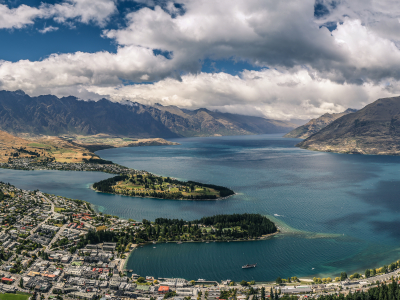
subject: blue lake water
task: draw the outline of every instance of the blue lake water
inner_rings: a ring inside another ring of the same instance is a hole
[[[208,215],[227,213],[259,213],[267,215],[277,215],[275,220],[294,229],[268,240],[254,242],[163,244],[147,246],[135,250],[128,262],[128,268],[141,275],[181,277],[189,279],[203,278],[210,280],[232,279],[238,281],[244,279],[262,281],[273,280],[278,276],[285,278],[292,276],[334,276],[341,272],[363,271],[368,267],[377,267],[400,258],[400,157],[347,155],[313,152],[293,147],[299,140],[282,138],[278,135],[253,136],[176,139],[180,146],[167,146],[109,149],[97,152],[101,157],[126,166],[176,178],[223,185],[233,189],[238,195],[219,201],[183,201],[136,198],[96,193],[88,188],[90,184],[111,176],[107,174],[86,172],[40,171],[29,172],[0,169],[0,180],[27,189],[39,189],[46,192],[89,201],[101,211],[126,218],[153,220],[158,217],[179,218],[189,220]],[[255,269],[242,270],[240,266],[247,263],[258,263]]]

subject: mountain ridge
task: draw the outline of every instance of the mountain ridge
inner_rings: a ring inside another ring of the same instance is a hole
[[[7,91],[0,91],[0,129],[13,134],[28,133],[39,135],[52,135],[56,136],[68,134],[85,135],[107,134],[140,138],[170,138],[200,136],[257,134],[272,133],[286,133],[296,126],[284,121],[270,120],[264,118],[216,112],[205,109],[199,109],[194,111],[184,110],[177,107],[166,107],[159,105],[149,106],[134,102],[113,102],[104,98],[97,101],[84,101],[72,96],[59,98],[53,95],[43,95],[35,97],[31,97],[22,91],[11,92]]]

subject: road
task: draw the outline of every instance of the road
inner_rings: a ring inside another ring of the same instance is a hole
[[[50,250],[53,243],[57,241],[62,232],[67,228],[68,224],[64,224],[56,234],[47,246],[46,245],[45,251],[48,250]]]
[[[41,192],[38,192],[38,195],[42,197],[46,201],[51,204],[51,213],[48,217],[32,230],[31,229],[30,234],[32,234],[36,232],[39,227],[47,222],[53,215],[55,211],[55,206],[53,202],[42,194]]]

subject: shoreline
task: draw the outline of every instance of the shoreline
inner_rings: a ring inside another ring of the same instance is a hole
[[[134,244],[137,245],[135,248],[149,245],[154,244],[164,244],[193,243],[205,243],[210,242],[208,243],[215,242],[253,242],[265,240],[274,236],[278,234],[283,233],[278,229],[276,232],[261,236],[261,237],[256,239],[238,240],[209,240],[193,241],[195,240],[189,241],[165,241],[161,242],[157,241],[149,241],[144,243]]]
[[[120,261],[119,268],[120,270],[118,271],[123,272],[127,269],[126,267],[129,260],[133,252],[139,245],[140,244],[132,244],[131,247],[133,246],[133,248],[127,253],[125,258]],[[126,273],[128,273],[127,271]]]

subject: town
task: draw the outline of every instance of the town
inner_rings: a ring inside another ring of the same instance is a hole
[[[34,158],[9,158],[8,162],[0,163],[0,168],[20,170],[52,170],[75,171],[92,171],[103,172],[113,174],[147,174],[147,171],[138,171],[107,161],[100,159],[84,162],[75,163],[65,162],[60,162],[50,159],[38,160]]]
[[[300,298],[315,298],[322,295],[349,294],[370,289],[383,282],[391,282],[398,278],[399,261],[387,267],[379,269],[377,274],[353,275],[347,278],[347,274],[343,273],[333,282],[329,278],[299,279],[295,277],[284,279],[277,278],[276,282],[260,283],[243,281],[238,284],[230,280],[219,281],[207,281],[203,279],[189,280],[178,278],[155,278],[148,274],[135,274],[133,270],[126,270],[126,263],[130,254],[137,246],[135,236],[145,228],[147,221],[139,222],[132,220],[124,220],[117,217],[95,212],[87,202],[43,193],[37,190],[33,191],[22,190],[5,183],[0,183],[0,199],[1,203],[0,216],[1,229],[0,236],[1,249],[0,256],[1,261],[0,272],[1,278],[0,289],[3,295],[13,294],[32,299],[121,299],[158,300],[170,298],[176,300],[201,300],[234,299],[249,300],[286,297],[295,295]]]

